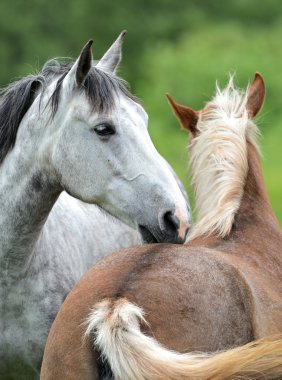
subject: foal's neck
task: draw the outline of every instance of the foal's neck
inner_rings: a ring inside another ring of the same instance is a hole
[[[186,243],[190,246],[205,246],[214,247],[230,240],[234,240],[239,243],[242,240],[248,240],[253,233],[256,240],[266,239],[266,234],[270,232],[272,236],[281,236],[281,230],[276,217],[271,207],[264,181],[259,156],[257,150],[251,143],[248,143],[248,170],[243,193],[239,208],[236,213],[230,234],[223,239],[215,234],[200,236]]]
[[[244,230],[247,224],[258,230],[262,226],[268,225],[271,228],[280,229],[277,219],[271,207],[264,181],[259,157],[255,148],[252,144],[248,143],[248,172],[245,184],[244,191],[240,206],[235,218],[233,230]]]
[[[35,160],[30,153],[35,146],[22,153],[17,145],[7,156],[0,167],[0,271],[0,275],[5,282],[5,279],[19,278],[28,267],[34,248],[44,224],[60,192],[59,188],[52,184],[46,173]]]

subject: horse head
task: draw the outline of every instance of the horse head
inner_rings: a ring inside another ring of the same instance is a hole
[[[183,242],[190,224],[190,209],[171,171],[154,147],[147,130],[148,118],[147,114],[136,98],[128,91],[123,81],[115,75],[121,56],[121,48],[124,31],[104,55],[96,64],[93,60],[91,51],[92,41],[86,43],[74,65],[60,65],[57,61],[47,64],[43,70],[46,75],[52,78],[42,94],[36,98],[30,110],[29,115],[35,111],[42,112],[34,117],[45,125],[40,158],[54,180],[71,195],[85,202],[94,203],[129,225],[139,229],[146,242]]]

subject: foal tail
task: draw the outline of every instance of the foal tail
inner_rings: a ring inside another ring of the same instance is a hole
[[[96,305],[88,319],[86,335],[95,334],[95,344],[109,364],[115,380],[191,380],[256,379],[282,379],[282,337],[262,339],[237,348],[213,354],[195,353],[182,354],[165,349],[154,338],[144,335],[140,330],[140,322],[146,323],[142,309],[123,298],[116,301],[104,300]]]

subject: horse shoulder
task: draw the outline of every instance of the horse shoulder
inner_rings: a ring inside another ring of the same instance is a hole
[[[95,205],[87,204],[74,198],[65,192],[63,192],[58,199],[50,213],[36,248],[38,254],[43,255],[41,251],[45,251],[44,255],[48,258],[49,262],[58,261],[58,266],[63,267],[64,271],[68,271],[67,267],[75,267],[75,272],[78,276],[75,281],[99,259],[113,251],[132,245],[140,244],[140,238],[137,232],[115,218],[103,211]]]

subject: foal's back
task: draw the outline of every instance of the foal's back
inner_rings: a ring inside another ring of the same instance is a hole
[[[106,298],[114,300],[124,297],[144,309],[148,326],[142,325],[143,331],[153,336],[161,343],[170,349],[180,352],[203,351],[207,352],[244,344],[258,337],[254,320],[253,305],[261,302],[257,296],[257,290],[253,292],[252,280],[246,273],[258,264],[256,260],[246,268],[246,262],[243,258],[244,252],[236,252],[232,258],[227,247],[220,246],[216,244],[215,248],[180,246],[168,244],[151,245],[123,250],[103,259],[88,272],[68,297],[52,327],[44,357],[42,378],[48,379],[48,370],[54,375],[53,363],[57,362],[58,351],[60,355],[59,365],[56,369],[58,379],[62,376],[72,380],[72,374],[79,374],[84,379],[93,378],[97,363],[94,357],[98,353],[93,353],[87,343],[82,344],[81,338],[84,334],[85,327],[84,322],[94,304]],[[235,256],[243,264],[238,268],[233,261]],[[62,335],[53,334],[54,331],[62,331]],[[265,272],[266,267],[261,267],[260,272]],[[272,326],[273,331],[278,327]],[[219,248],[226,249],[222,252]]]
[[[93,307],[105,299],[115,301],[124,298],[143,309],[148,325],[141,323],[141,329],[147,334],[152,336],[165,347],[180,352],[211,352],[241,345],[259,338],[281,332],[282,320],[282,259],[281,255],[282,239],[281,229],[260,216],[248,224],[240,214],[235,219],[234,229],[226,239],[212,237],[196,239],[186,245],[158,244],[130,248],[115,253],[99,261],[82,279],[68,296],[51,329],[45,351],[42,369],[42,379],[76,379],[78,375],[83,380],[98,379],[97,368],[104,365],[99,361],[100,353],[92,349],[90,339],[83,340],[86,329],[85,321]]]
[[[202,351],[207,352],[243,344],[253,339],[253,331],[249,303],[249,290],[242,278],[240,271],[232,265],[221,251],[200,246],[191,248],[187,246],[177,248],[171,245],[150,246],[137,257],[129,273],[123,274],[119,288],[107,296],[112,299],[125,297],[130,301],[144,309],[149,327],[143,326],[145,331],[167,347],[179,352]],[[129,255],[133,254],[132,250]]]

